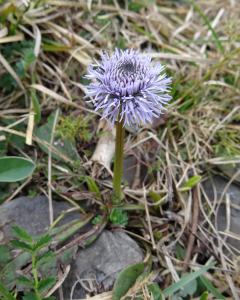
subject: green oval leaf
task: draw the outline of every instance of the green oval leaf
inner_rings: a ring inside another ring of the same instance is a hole
[[[28,159],[20,157],[10,156],[0,157],[0,182],[16,182],[24,179],[30,176],[33,172],[35,168],[35,166],[34,162]]]
[[[200,296],[200,300],[207,300],[208,298],[208,292],[206,291]]]
[[[112,300],[120,300],[128,291],[134,284],[137,278],[143,273],[145,266],[143,262],[142,262],[135,264],[131,265],[122,271],[116,281],[114,285],[113,291],[113,295]]]

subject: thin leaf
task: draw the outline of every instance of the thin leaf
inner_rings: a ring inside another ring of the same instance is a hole
[[[23,297],[23,300],[39,300],[39,299],[36,295],[36,294],[32,292],[28,292],[30,293],[26,293]]]
[[[169,287],[164,290],[163,293],[165,297],[169,297],[171,296],[180,289],[181,289],[193,280],[195,279],[204,273],[213,266],[213,263],[207,264],[209,265],[204,266],[197,271],[191,273],[182,277],[179,281],[173,284]]]
[[[72,49],[70,47],[63,44],[53,44],[43,43],[42,47],[44,51],[57,52],[66,52],[70,50],[68,49]]]
[[[17,282],[21,285],[32,288],[34,285],[34,284],[30,279],[25,276],[20,276],[17,278]]]
[[[33,249],[32,248],[30,245],[22,241],[15,240],[11,240],[11,243],[15,248],[20,249],[21,249],[28,252],[32,252]]]
[[[20,239],[27,243],[32,243],[33,241],[33,240],[30,234],[23,228],[19,226],[15,225],[12,228],[13,231],[15,236]]]
[[[36,123],[39,123],[41,119],[41,106],[40,106],[36,92],[36,90],[32,89],[31,90],[31,97],[33,108],[35,114],[34,119]]]
[[[5,245],[0,245],[0,266],[1,264],[5,265],[9,260],[10,262],[11,256],[11,254],[9,248]]]
[[[53,277],[49,277],[49,278],[44,279],[39,282],[38,289],[40,293],[41,293],[49,289],[53,286],[56,281],[57,280]]]
[[[91,215],[81,220],[80,221],[76,220],[73,221],[58,227],[51,230],[51,234],[54,234],[54,242],[58,242],[59,243],[64,241],[70,237],[81,228],[83,227],[90,222],[93,216]]]
[[[202,11],[201,9],[197,4],[195,0],[190,0],[190,1],[194,8],[198,13],[203,20],[207,26],[212,35],[213,41],[214,41],[217,48],[223,55],[224,53],[224,48],[220,40],[219,39],[217,34],[211,24],[207,17]]]
[[[0,297],[1,295],[5,298],[2,299],[7,300],[16,300],[16,298],[3,286],[0,282]]]
[[[16,270],[20,270],[20,269],[28,264],[31,258],[31,254],[28,252],[24,251],[15,257],[10,261],[4,265],[1,269],[0,276],[0,282],[4,283],[10,290],[12,290],[16,284],[16,282],[18,275],[16,272]]]
[[[41,266],[50,262],[55,259],[55,256],[53,252],[51,251],[44,253],[41,257],[37,258],[36,265],[37,268]]]
[[[96,195],[98,199],[99,198],[101,197],[101,196],[99,188],[97,184],[93,178],[89,176],[86,176],[85,178],[89,191],[90,191]]]
[[[221,300],[225,300],[225,298],[213,285],[210,280],[209,280],[204,276],[200,276],[199,278],[200,280],[210,293],[217,299]]]
[[[33,248],[35,252],[36,251],[37,251],[46,246],[49,245],[50,241],[51,243],[52,237],[48,234],[45,235],[41,237],[40,238],[35,244]]]

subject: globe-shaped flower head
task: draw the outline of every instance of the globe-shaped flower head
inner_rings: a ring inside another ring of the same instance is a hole
[[[143,125],[152,122],[153,117],[159,117],[163,109],[163,105],[167,103],[172,97],[168,94],[171,78],[167,77],[164,72],[164,67],[159,63],[152,65],[151,58],[132,49],[123,51],[117,48],[111,57],[106,53],[101,54],[102,61],[96,65],[90,65],[88,72],[87,78],[92,80],[87,89],[87,95],[91,97],[93,101],[96,110],[102,110],[102,117],[108,119],[113,125],[115,121],[123,121],[125,125]]]

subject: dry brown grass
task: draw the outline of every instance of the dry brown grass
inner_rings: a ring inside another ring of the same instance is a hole
[[[217,230],[214,223],[218,201],[213,202],[206,196],[202,182],[209,179],[209,174],[222,172],[218,167],[225,164],[240,162],[239,129],[240,38],[239,34],[240,18],[240,5],[238,0],[199,0],[193,5],[187,1],[136,1],[142,5],[134,8],[133,1],[67,1],[63,0],[33,1],[11,1],[1,5],[2,24],[0,24],[0,76],[7,73],[15,79],[14,86],[9,93],[1,86],[0,111],[1,121],[14,120],[11,124],[1,122],[0,137],[4,140],[10,134],[25,137],[27,145],[33,145],[22,150],[10,144],[8,152],[37,157],[41,170],[48,165],[48,177],[34,174],[33,185],[38,179],[40,190],[52,197],[52,187],[58,187],[58,195],[67,200],[73,201],[81,186],[73,167],[70,172],[64,167],[64,162],[72,164],[72,160],[62,154],[62,161],[59,167],[55,165],[50,154],[47,161],[35,142],[43,143],[56,152],[53,142],[40,141],[33,130],[46,120],[47,116],[58,107],[62,110],[62,115],[85,116],[91,115],[88,124],[89,131],[96,133],[96,123],[99,119],[84,100],[84,75],[88,65],[93,59],[98,58],[101,51],[106,49],[110,51],[117,47],[133,47],[147,52],[155,59],[167,65],[168,71],[173,78],[173,99],[162,121],[157,120],[153,128],[144,128],[137,134],[129,132],[126,144],[127,154],[134,154],[140,165],[148,168],[148,176],[135,187],[125,187],[126,204],[140,204],[139,207],[145,207],[145,214],[138,210],[132,213],[127,232],[139,241],[151,246],[156,269],[161,279],[161,286],[165,287],[178,278],[179,274],[213,258],[217,261],[216,269],[206,275],[218,289],[230,299],[239,299],[239,272],[235,263],[239,255],[239,251],[234,251]],[[6,47],[16,45],[17,41],[30,43],[36,57],[33,63],[27,67],[26,74],[21,77],[15,67],[20,55],[13,53],[7,58]],[[81,162],[87,165],[86,170],[78,170],[81,174],[92,173],[87,163],[91,156],[98,138],[94,136],[89,142],[83,144],[78,138],[78,148],[81,152]],[[32,187],[29,180],[15,191],[10,189],[8,200]],[[201,175],[202,179],[193,187],[186,191],[182,186],[194,175]],[[104,196],[109,190],[110,181],[100,177],[96,179]],[[42,114],[41,121],[38,125],[33,115],[36,111],[33,100],[35,94]],[[183,257],[179,257],[177,245],[186,250]],[[52,168],[57,176],[50,176]],[[14,6],[15,14],[8,13]],[[151,196],[152,190],[157,197]],[[141,216],[140,221],[135,218]]]

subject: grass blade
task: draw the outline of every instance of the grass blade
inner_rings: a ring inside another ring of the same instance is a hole
[[[167,297],[171,296],[180,289],[182,288],[193,280],[195,279],[204,273],[213,266],[213,263],[211,263],[205,266],[204,266],[197,271],[191,273],[182,277],[179,281],[173,284],[169,287],[164,290],[163,293],[164,296]]]
[[[223,54],[224,54],[224,48],[220,40],[219,39],[217,34],[211,24],[206,15],[202,12],[201,8],[197,5],[195,1],[191,0],[190,1],[194,8],[198,13],[203,20],[207,26],[209,30],[210,32],[211,30],[212,37],[218,50]]]
[[[205,276],[200,276],[200,280],[207,289],[215,298],[221,300],[225,300],[225,298],[213,285]]]

